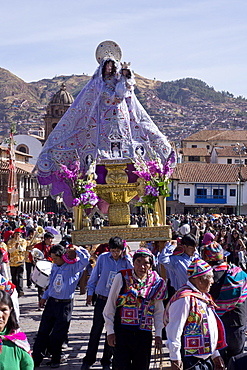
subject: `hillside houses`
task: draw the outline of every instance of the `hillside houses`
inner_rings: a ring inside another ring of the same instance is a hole
[[[237,145],[233,146],[223,146],[215,147],[212,149],[211,158],[211,163],[234,164],[238,165],[242,164],[247,165],[247,155],[246,148],[244,145],[240,146],[241,145]]]
[[[210,163],[211,156],[210,155],[209,151],[205,148],[183,148],[178,151],[178,163],[193,162],[203,162]]]
[[[181,141],[181,148],[205,148],[209,150],[209,151],[218,146],[234,146],[238,143],[247,146],[247,130],[201,130],[196,133],[189,136]]]

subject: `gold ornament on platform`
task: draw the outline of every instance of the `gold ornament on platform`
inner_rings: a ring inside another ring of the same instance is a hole
[[[82,228],[85,229],[89,230],[91,229],[90,224],[91,226],[91,221],[87,214],[86,213],[84,209],[83,208],[82,219]]]
[[[96,191],[98,196],[104,200],[109,203],[108,216],[110,226],[128,226],[130,223],[130,212],[129,203],[131,199],[135,197],[138,193],[137,189],[138,185],[137,183],[128,183],[128,177],[125,171],[127,164],[119,163],[121,164],[106,164],[105,166],[107,170],[106,180],[106,184],[97,184]]]
[[[166,197],[162,195],[159,195],[157,200],[155,204],[155,212],[158,213],[159,217],[159,225],[163,226],[166,225]]]
[[[82,226],[83,209],[79,206],[74,206],[73,208],[74,224],[76,230],[78,230],[82,229],[83,224]]]

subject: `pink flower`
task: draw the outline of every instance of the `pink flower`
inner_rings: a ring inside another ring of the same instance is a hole
[[[134,171],[132,172],[138,176],[138,177],[142,178],[146,181],[150,181],[151,179],[151,175],[148,173],[144,171]]]
[[[150,185],[147,185],[145,188],[145,195],[151,195],[155,197],[159,195],[159,189],[156,188]]]
[[[158,163],[154,161],[149,161],[148,163],[147,161],[147,166],[149,170],[151,175],[154,176],[156,176],[156,174],[161,174],[162,171],[161,170],[159,167]]]
[[[80,199],[78,198],[74,198],[72,204],[72,206],[79,206],[80,202]]]

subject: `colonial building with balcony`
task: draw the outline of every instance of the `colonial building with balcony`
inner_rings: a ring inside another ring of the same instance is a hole
[[[19,200],[18,204],[18,208],[19,212],[26,213],[32,213],[38,211],[43,211],[46,207],[47,200],[49,195],[49,186],[40,186],[32,173],[34,165],[29,163],[29,160],[32,156],[26,153],[19,151],[15,151],[16,161],[15,159],[16,168],[18,195]],[[8,202],[8,193],[7,191],[8,187],[9,165],[8,148],[5,146],[0,146],[0,212],[4,214],[7,210]]]
[[[247,214],[247,166],[239,167],[235,165],[212,163],[178,163],[172,176],[172,181],[170,185],[171,192],[169,198],[167,198],[167,214],[184,213],[198,214],[205,213],[218,213],[222,212],[228,214],[236,213]]]
[[[40,127],[36,136],[31,134],[32,130],[30,128],[30,133],[27,135],[14,135],[16,160],[16,169],[17,177],[19,202],[18,207],[20,212],[27,213],[31,213],[39,211],[50,211],[57,212],[61,206],[62,198],[57,197],[58,200],[51,199],[49,186],[41,186],[32,172],[35,166],[38,157],[42,149],[42,146],[50,133],[67,110],[74,100],[73,96],[68,92],[67,92],[65,84],[62,84],[58,92],[55,93],[47,107],[46,113],[44,117],[45,128]],[[0,202],[0,212],[6,212],[7,208],[7,195],[8,173],[8,163],[7,144],[3,144],[0,148],[0,193],[1,197]]]

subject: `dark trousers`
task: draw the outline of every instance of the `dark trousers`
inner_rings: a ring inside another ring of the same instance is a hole
[[[34,344],[33,351],[33,359],[36,366],[40,364],[48,347],[52,358],[52,363],[59,363],[62,349],[62,345],[66,338],[71,318],[73,304],[72,300],[69,302],[58,302],[53,298],[49,298],[46,304],[42,317],[39,328],[37,337]]]
[[[242,353],[240,354],[232,357],[229,362],[227,369],[230,370],[247,369],[247,353]]]
[[[16,267],[14,266],[10,266],[11,275],[13,284],[16,286],[16,289],[18,293],[23,292],[23,278],[24,268],[24,264],[22,264]]]
[[[130,330],[120,327],[115,328],[116,340],[116,345],[114,350],[113,365],[113,370],[135,370],[139,369],[144,370],[148,370],[150,362],[151,355],[152,339],[152,333],[149,331],[139,330],[141,329],[134,330]]]
[[[38,291],[38,301],[40,301],[46,289],[47,288],[45,288],[38,286],[37,285]]]
[[[30,278],[32,271],[34,267],[33,263],[29,262],[25,262],[26,273],[27,279],[27,286],[30,287],[31,287],[32,283],[31,279]]]
[[[104,321],[103,312],[106,302],[106,300],[101,299],[97,298],[95,305],[94,312],[93,323],[90,334],[90,337],[87,350],[86,355],[83,359],[83,363],[85,363],[91,366],[95,362],[97,357],[97,353],[100,339],[104,326]],[[103,355],[101,362],[102,365],[110,365],[113,352],[113,348],[109,346],[106,337],[105,341]]]
[[[245,341],[245,326],[232,326],[234,327],[225,326],[226,337],[226,341],[228,346],[220,351],[220,353],[224,361],[226,366],[227,366],[229,361],[232,356],[236,356],[244,351]]]
[[[205,359],[207,360],[200,359],[196,357],[192,356],[186,356],[188,357],[183,357],[183,369],[185,370],[189,369],[190,370],[213,370],[214,368],[214,366],[211,360],[211,358]]]

